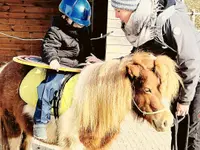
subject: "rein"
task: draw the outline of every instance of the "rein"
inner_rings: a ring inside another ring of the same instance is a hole
[[[133,101],[133,102],[137,109],[144,115],[151,115],[159,113],[167,110],[168,109],[164,108],[163,109],[152,112],[147,112],[140,109],[134,100]]]

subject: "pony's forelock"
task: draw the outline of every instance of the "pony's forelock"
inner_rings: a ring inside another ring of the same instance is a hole
[[[161,81],[161,84],[160,89],[163,96],[164,97],[172,101],[173,100],[175,99],[178,93],[179,87],[181,84],[183,87],[183,83],[181,78],[177,72],[177,64],[171,59],[167,56],[165,55],[161,55],[155,56],[151,53],[149,52],[139,51],[135,51],[131,56],[127,56],[127,58],[123,60],[123,64],[121,68],[124,69],[125,67],[123,66],[130,64],[137,64],[144,68],[149,69],[153,71],[157,74]],[[125,70],[122,71],[125,72]]]

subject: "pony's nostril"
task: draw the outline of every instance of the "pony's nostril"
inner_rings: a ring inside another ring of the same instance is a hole
[[[167,127],[168,126],[168,122],[166,121],[163,122],[163,127]]]

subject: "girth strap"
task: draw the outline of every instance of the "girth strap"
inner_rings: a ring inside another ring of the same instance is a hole
[[[52,99],[53,106],[53,110],[54,116],[55,118],[59,118],[59,108],[60,102],[63,92],[65,85],[69,80],[70,78],[76,74],[77,73],[75,73],[69,72],[71,73],[67,73],[64,77],[63,81],[61,85],[61,87],[58,92],[57,90],[54,94],[53,101]]]

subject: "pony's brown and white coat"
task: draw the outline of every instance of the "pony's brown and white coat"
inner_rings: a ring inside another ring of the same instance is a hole
[[[161,69],[163,66],[162,58],[158,59],[159,55],[156,59],[145,52],[139,52],[119,60],[112,60],[107,62],[90,65],[81,72],[79,80],[76,86],[76,91],[74,94],[74,100],[72,106],[61,116],[56,120],[51,120],[47,128],[48,138],[45,142],[53,144],[57,144],[63,149],[71,149],[73,150],[85,148],[94,150],[101,149],[106,149],[119,132],[121,123],[127,114],[132,111],[132,100],[134,100],[134,90],[133,86],[135,81],[135,76],[138,83],[142,82],[141,87],[137,86],[142,90],[147,87],[143,87],[147,81],[150,83],[150,75],[156,83],[151,83],[152,89],[152,93],[143,93],[146,91],[141,91],[141,95],[144,99],[149,97],[148,102],[143,99],[143,103],[137,100],[138,105],[144,112],[146,109],[146,104],[150,113],[154,111],[148,104],[154,97],[156,102],[156,110],[162,109],[165,107],[162,103],[163,97],[167,98],[169,104],[175,94],[176,88],[180,79],[179,77],[173,68],[175,64],[171,63],[171,64],[166,63],[165,69]],[[8,138],[10,142],[16,141],[20,143],[19,139],[22,135],[22,131],[26,136],[25,143],[27,144],[22,143],[22,148],[27,149],[30,144],[30,137],[32,136],[33,118],[33,114],[34,108],[30,108],[19,96],[18,89],[22,79],[31,68],[30,67],[21,65],[14,62],[10,62],[5,66],[0,75],[0,117],[3,122]],[[152,126],[161,131],[168,129],[170,129],[170,124],[164,124],[172,119],[170,108],[166,108],[163,112],[150,115],[145,115],[144,118],[148,120],[153,120],[154,122],[149,121],[152,125]],[[170,88],[167,92],[166,88],[161,88],[164,82],[167,88],[174,87],[173,92]],[[20,147],[16,145],[15,148]]]

